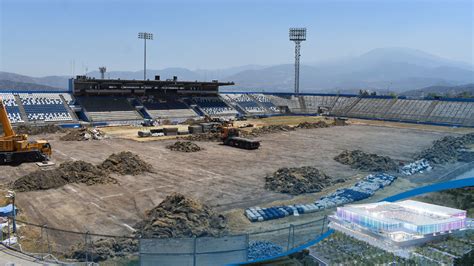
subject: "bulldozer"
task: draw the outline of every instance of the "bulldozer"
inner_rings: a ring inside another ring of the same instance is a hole
[[[18,165],[25,162],[41,162],[49,160],[52,153],[51,145],[46,140],[28,141],[28,135],[24,134],[16,134],[11,125],[3,100],[0,97],[0,122],[2,125],[4,135],[0,137],[0,165],[10,164],[11,165]]]
[[[239,130],[233,127],[223,126],[221,129],[221,138],[223,142],[224,145],[250,150],[257,149],[260,147],[260,141],[239,137]]]

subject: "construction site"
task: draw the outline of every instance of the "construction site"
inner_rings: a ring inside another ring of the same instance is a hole
[[[3,126],[1,180],[2,189],[16,194],[13,211],[17,226],[14,238],[8,233],[8,239],[30,254],[48,252],[58,261],[102,261],[117,258],[138,256],[138,239],[230,236],[256,233],[324,219],[336,206],[355,201],[367,203],[425,184],[431,184],[454,178],[461,173],[472,169],[474,137],[474,102],[424,99],[405,99],[386,97],[365,97],[353,95],[269,94],[241,94],[219,93],[219,87],[230,83],[208,82],[201,83],[174,80],[160,81],[159,76],[153,81],[97,80],[81,76],[71,80],[70,91],[59,93],[2,93],[1,117]],[[266,239],[247,244],[244,261],[274,254]],[[273,244],[288,237],[288,232],[268,237]],[[49,228],[48,244],[44,244],[44,228]],[[99,235],[116,237],[113,245]]]

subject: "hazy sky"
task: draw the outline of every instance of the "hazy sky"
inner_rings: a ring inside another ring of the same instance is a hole
[[[86,66],[89,71],[95,70],[101,65],[107,66],[108,70],[139,70],[143,68],[143,40],[137,40],[137,32],[144,31],[153,32],[156,39],[148,43],[148,68],[183,67],[194,69],[212,69],[251,64],[268,65],[293,62],[294,46],[288,39],[288,28],[292,26],[303,26],[308,28],[308,38],[302,48],[302,62],[314,62],[334,58],[357,55],[379,47],[406,47],[419,49],[443,57],[473,63],[473,22],[473,0],[419,1],[414,0],[342,1],[298,1],[294,0],[278,1],[225,1],[190,1],[103,1],[0,0],[0,70],[35,76],[71,74],[71,61],[75,60],[75,74],[83,72]]]

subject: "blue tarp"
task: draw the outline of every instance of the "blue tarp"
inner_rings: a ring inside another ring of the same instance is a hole
[[[13,205],[11,204],[8,205],[3,207],[0,207],[0,217],[5,217],[12,216],[13,214]],[[16,209],[15,207],[16,212],[18,211],[17,207]]]

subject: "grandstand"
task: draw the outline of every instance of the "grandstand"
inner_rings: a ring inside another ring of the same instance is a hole
[[[170,119],[176,121],[208,115],[230,117],[238,115],[253,115],[260,116],[290,114],[316,115],[321,114],[354,118],[454,126],[474,127],[474,101],[467,99],[411,99],[382,96],[368,96],[325,94],[302,94],[298,96],[288,93],[219,93],[219,85],[230,85],[234,83],[204,82],[195,82],[171,80],[164,81],[98,80],[79,77],[69,82],[73,85],[68,92],[37,92],[33,93],[15,92],[4,92],[0,95],[5,103],[10,120],[14,123],[77,123],[78,121],[107,123],[112,122],[136,123],[144,118],[153,119]]]

